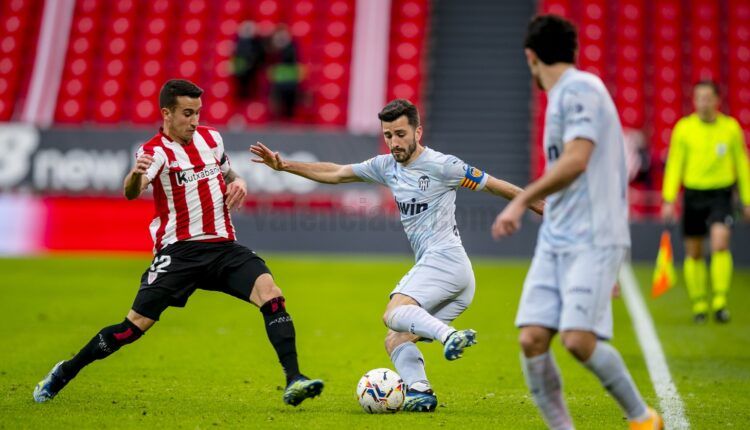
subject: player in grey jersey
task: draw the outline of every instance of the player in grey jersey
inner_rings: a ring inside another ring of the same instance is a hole
[[[552,338],[559,330],[565,348],[598,377],[603,385],[620,405],[629,420],[631,429],[660,429],[663,425],[660,416],[645,404],[618,351],[606,341],[612,337],[611,292],[630,245],[628,220],[627,181],[622,130],[616,107],[602,81],[595,75],[577,70],[574,66],[577,43],[576,29],[571,23],[555,15],[538,16],[529,24],[525,45],[525,53],[531,73],[540,88],[548,92],[548,104],[545,119],[544,144],[547,166],[543,176],[531,184],[503,210],[493,226],[493,235],[497,238],[511,234],[520,227],[520,219],[529,203],[548,196],[545,214],[533,260],[525,281],[516,320],[520,333],[519,340],[523,350],[522,365],[530,391],[548,426],[553,429],[573,429],[573,423],[562,396],[560,375],[549,347]]]
[[[343,165],[323,162],[307,163],[284,160],[261,143],[251,146],[251,152],[257,156],[253,161],[263,163],[276,170],[289,172],[318,182],[332,184],[364,181],[382,184],[390,188],[395,198],[404,228],[415,254],[416,264],[402,279],[391,294],[383,319],[389,330],[384,344],[396,368],[408,387],[404,409],[408,411],[434,411],[437,401],[425,374],[423,356],[414,343],[420,339],[437,340],[444,344],[444,355],[449,361],[459,358],[465,348],[476,343],[474,330],[458,331],[448,325],[468,307],[474,297],[475,281],[471,264],[462,245],[455,220],[455,200],[457,187],[486,191],[510,199],[521,192],[520,188],[467,165],[456,157],[444,154],[421,145],[422,129],[417,108],[407,100],[397,99],[388,104],[379,114],[383,135],[391,153],[377,156],[359,164]],[[540,215],[544,204],[540,200],[531,207]]]

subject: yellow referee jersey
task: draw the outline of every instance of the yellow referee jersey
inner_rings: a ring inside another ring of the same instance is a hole
[[[750,169],[742,129],[734,118],[718,113],[716,120],[712,123],[703,122],[695,113],[680,119],[673,129],[663,184],[663,199],[667,202],[672,202],[676,199],[681,184],[690,189],[705,190],[724,188],[738,183],[741,201],[745,206],[750,205]]]

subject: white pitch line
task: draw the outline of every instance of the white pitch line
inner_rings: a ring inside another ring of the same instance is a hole
[[[662,347],[657,335],[652,318],[645,303],[630,263],[625,263],[622,267],[619,278],[625,303],[630,315],[656,394],[658,398],[666,429],[689,429],[690,425],[685,415],[683,402],[677,390],[670,373]]]

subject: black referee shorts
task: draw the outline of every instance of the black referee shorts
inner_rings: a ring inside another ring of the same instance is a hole
[[[169,245],[156,254],[150,267],[143,273],[139,290],[132,307],[138,313],[154,320],[159,320],[160,315],[168,306],[184,307],[192,293],[197,289],[219,291],[249,302],[250,293],[257,278],[264,273],[271,273],[264,260],[249,249],[235,242],[203,242],[181,241]]]
[[[732,199],[733,195],[733,187],[710,190],[705,190],[685,189],[684,196],[683,232],[685,236],[705,236],[708,232],[710,225],[717,223],[723,224],[730,227],[734,224]]]

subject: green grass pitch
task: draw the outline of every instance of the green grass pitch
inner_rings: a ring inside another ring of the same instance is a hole
[[[84,370],[57,398],[46,404],[34,404],[31,390],[56,361],[70,357],[103,326],[120,322],[131,305],[141,273],[149,263],[149,256],[78,256],[0,260],[0,343],[0,428],[184,428],[195,429],[218,428],[462,428],[537,429],[545,428],[527,392],[520,368],[513,319],[528,263],[474,259],[478,290],[471,308],[455,322],[456,327],[477,329],[479,343],[456,362],[444,361],[439,344],[421,344],[430,378],[442,404],[434,414],[367,415],[361,411],[353,392],[360,376],[371,368],[392,366],[383,348],[384,327],[380,319],[390,290],[411,265],[411,257],[363,257],[270,255],[266,258],[287,298],[288,308],[295,320],[302,372],[326,380],[324,395],[292,409],[281,402],[283,375],[263,329],[262,318],[256,308],[219,293],[198,291],[184,309],[168,309],[158,324],[137,342]],[[730,325],[692,326],[686,294],[680,286],[657,300],[648,300],[676,384],[685,403],[687,415],[694,429],[750,428],[750,316],[745,310],[750,300],[750,270],[737,270],[730,299],[735,318]],[[578,429],[615,429],[627,427],[619,410],[597,381],[555,343],[555,353],[563,372],[565,394]],[[656,398],[623,301],[615,300],[615,342],[648,402],[654,406]],[[647,284],[651,267],[635,268],[641,284]]]

